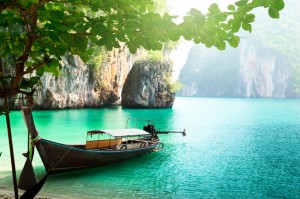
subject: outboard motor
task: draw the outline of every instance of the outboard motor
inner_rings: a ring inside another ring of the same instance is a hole
[[[143,130],[151,134],[151,138],[155,138],[156,140],[157,136],[154,124],[152,123],[153,124],[147,123],[148,124],[144,125]]]
[[[155,123],[149,123],[148,121],[148,123],[144,125],[143,130],[151,134],[151,138],[154,139],[158,139],[158,136],[156,135],[161,134],[177,133],[183,134],[181,135],[186,136],[186,132],[185,128],[183,131],[164,131],[156,130],[154,124]]]

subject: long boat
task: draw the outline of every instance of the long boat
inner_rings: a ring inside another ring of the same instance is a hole
[[[157,138],[152,138],[150,133],[137,129],[119,129],[121,130],[97,131],[89,131],[86,135],[96,137],[104,137],[99,139],[90,141],[87,140],[85,145],[68,145],[54,142],[46,139],[40,138],[36,139],[34,142],[47,172],[55,173],[69,171],[71,170],[87,168],[103,166],[123,161],[158,150],[157,146],[161,144],[160,140]]]
[[[86,143],[81,145],[76,144],[72,145],[62,144],[41,138],[35,126],[31,109],[28,107],[23,107],[22,110],[23,116],[31,139],[31,143],[36,147],[44,165],[47,173],[51,174],[69,171],[78,169],[82,169],[103,166],[124,161],[133,158],[146,154],[161,150],[163,145],[158,137],[158,134],[174,133],[181,133],[185,136],[185,131],[157,131],[155,128],[154,123],[148,121],[142,129],[134,128],[118,129],[114,130],[91,130],[87,132],[87,136]],[[28,153],[33,150],[28,150],[27,156],[33,156]]]

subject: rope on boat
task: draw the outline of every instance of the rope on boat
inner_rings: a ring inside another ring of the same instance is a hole
[[[39,135],[37,136],[33,139],[31,139],[34,143],[40,140],[41,138]]]
[[[50,171],[55,168],[56,168],[57,165],[64,159],[71,149],[71,145],[68,150],[67,152],[66,150],[66,152],[59,160],[50,170]]]

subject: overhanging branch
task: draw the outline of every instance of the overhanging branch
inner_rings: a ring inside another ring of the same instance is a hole
[[[0,59],[0,78],[3,74],[3,66],[1,56]]]
[[[28,67],[24,73],[24,74],[28,74],[31,73],[37,69],[42,67],[47,64],[51,62],[49,61],[45,61],[41,63],[39,63],[29,68]]]

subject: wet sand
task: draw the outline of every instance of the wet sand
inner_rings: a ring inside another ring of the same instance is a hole
[[[15,197],[15,196],[13,191],[4,190],[0,189],[0,199],[14,199]],[[59,199],[57,198],[52,198],[38,195],[34,198],[37,199]],[[19,192],[19,197],[22,197],[20,196],[24,193],[23,192]]]

